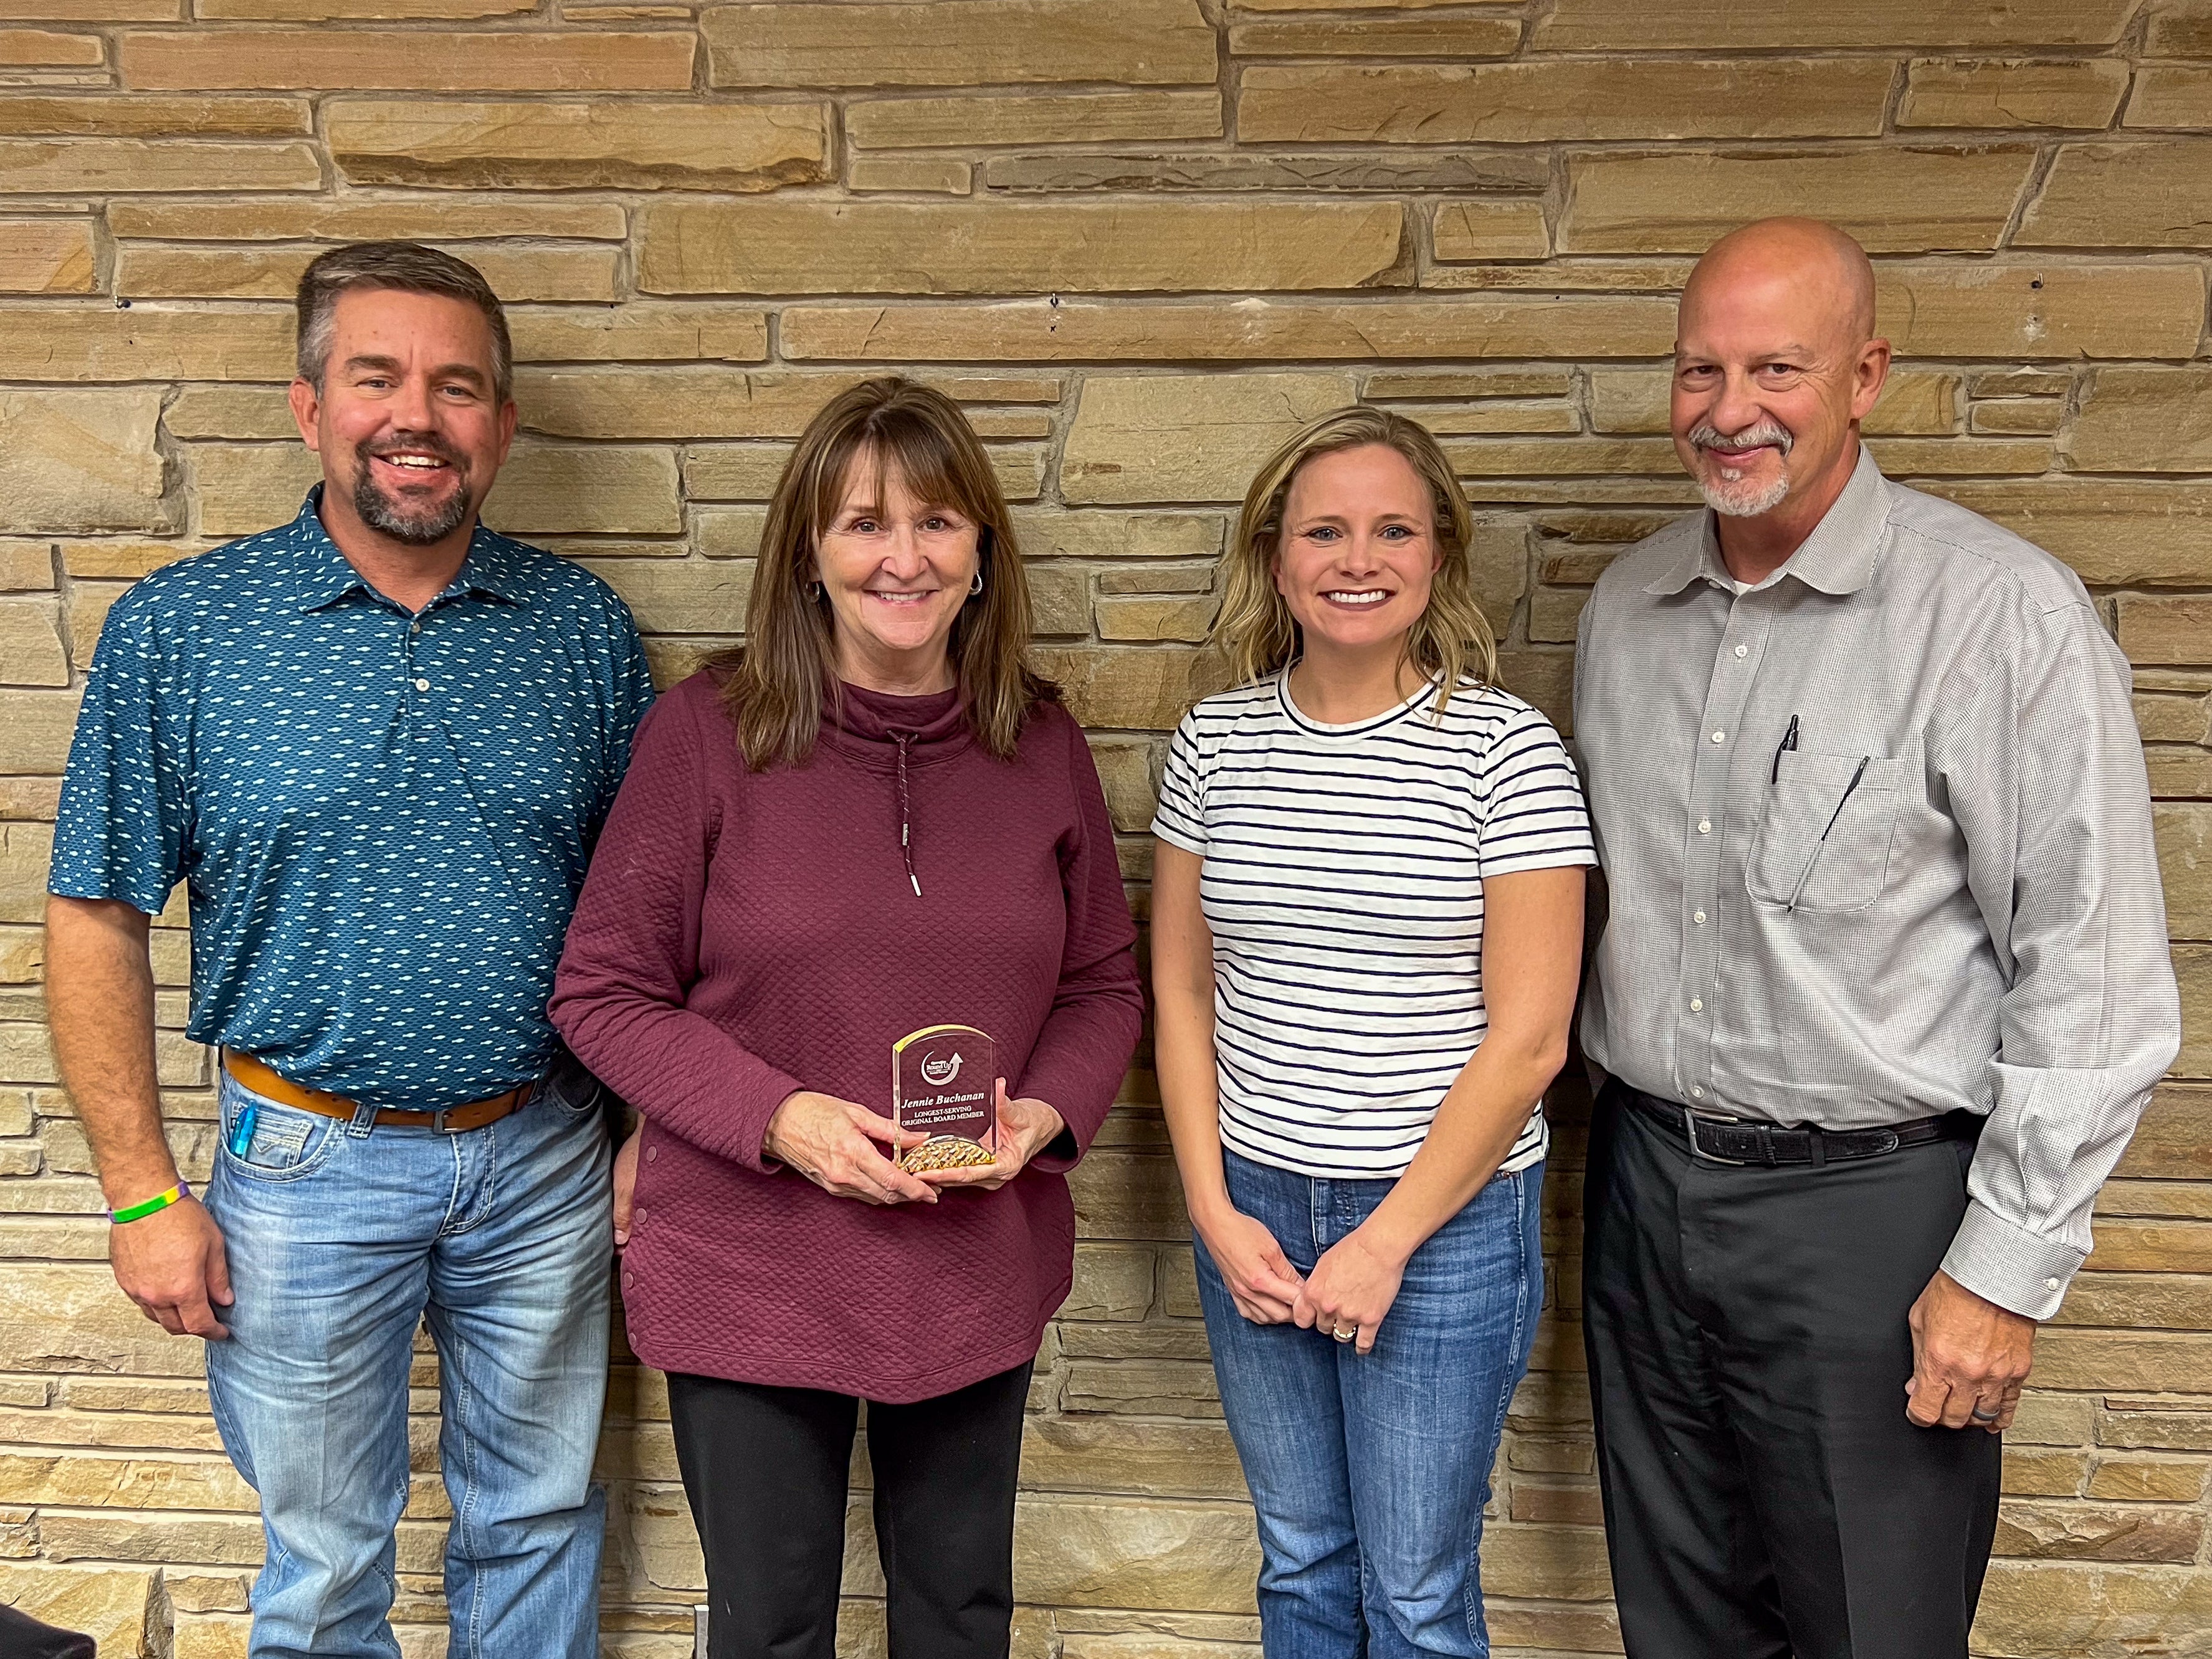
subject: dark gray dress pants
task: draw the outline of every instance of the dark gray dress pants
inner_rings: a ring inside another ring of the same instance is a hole
[[[1607,1086],[1593,1121],[1585,1224],[1585,1326],[1611,1564],[1627,1655],[1641,1659],[1962,1659],[1994,1533],[2000,1474],[2000,1438],[1982,1430],[1914,1427],[1904,1415],[1913,1361],[1906,1315],[1938,1267],[1964,1212],[1971,1143],[1945,1140],[1826,1166],[1734,1167],[1696,1158]]]

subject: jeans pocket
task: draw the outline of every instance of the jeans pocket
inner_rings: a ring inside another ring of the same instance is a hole
[[[222,1137],[217,1155],[232,1175],[264,1182],[284,1182],[300,1179],[313,1173],[329,1158],[345,1127],[340,1120],[306,1112],[267,1099],[232,1083],[222,1091]]]

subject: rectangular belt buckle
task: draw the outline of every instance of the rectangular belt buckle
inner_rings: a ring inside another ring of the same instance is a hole
[[[432,1121],[430,1127],[434,1133],[444,1134],[459,1132],[450,1128],[447,1122],[448,1112],[447,1109],[436,1109],[431,1114]]]
[[[1720,1164],[1735,1167],[1749,1167],[1752,1160],[1731,1158],[1711,1153],[1700,1146],[1697,1133],[1697,1125],[1701,1121],[1717,1121],[1721,1120],[1703,1119],[1691,1108],[1686,1105],[1680,1108],[1693,1158]]]

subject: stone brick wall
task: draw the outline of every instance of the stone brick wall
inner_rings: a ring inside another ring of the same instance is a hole
[[[1735,7],[1677,0],[963,0],[688,5],[681,0],[0,0],[0,1595],[105,1633],[104,1654],[239,1655],[258,1530],[206,1419],[198,1344],[162,1337],[112,1288],[91,1167],[41,1029],[41,881],[75,700],[106,605],[151,567],[289,516],[313,471],[286,416],[290,283],[319,244],[404,234],[474,258],[514,304],[525,433],[489,517],[590,563],[633,604],[665,677],[738,626],[764,501],[787,443],[832,387],[880,366],[913,367],[966,402],[1022,514],[1048,662],[1091,728],[1139,896],[1152,785],[1210,608],[1211,563],[1252,463],[1301,417],[1359,397],[1405,410],[1444,435],[1482,515],[1476,557],[1512,684],[1562,720],[1577,611],[1613,551],[1692,501],[1662,432],[1674,293],[1692,255],[1724,226],[1780,210],[1835,216],[1874,248],[1899,370],[1870,428],[1889,471],[1998,518],[2073,562],[2134,660],[2190,1028],[2183,1059],[2102,1203],[2096,1257],[2041,1343],[2036,1386],[2008,1447],[2005,1515],[1977,1651],[2012,1656],[2212,1651],[2205,1474],[2212,1443],[2212,0],[1785,0]],[[1023,1659],[1256,1659],[1252,1529],[1206,1364],[1171,1164],[1142,1058],[1099,1151],[1080,1171],[1078,1285],[1039,1368],[1019,1536]],[[1573,1218],[1584,1108],[1560,1091],[1552,1317],[1513,1413],[1486,1554],[1498,1640],[1514,1652],[1615,1651],[1580,1367]],[[607,1650],[636,1659],[683,1655],[701,1576],[655,1376],[620,1364],[601,1464],[612,1492]],[[207,1057],[182,1039],[187,950],[177,904],[155,937],[173,1140],[194,1176],[210,1153]],[[441,1516],[426,1353],[399,1613],[409,1656],[436,1652]],[[871,1549],[855,1532],[849,1647],[881,1649]]]

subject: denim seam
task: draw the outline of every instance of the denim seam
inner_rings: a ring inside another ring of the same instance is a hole
[[[1528,1185],[1523,1170],[1512,1171],[1506,1178],[1513,1182],[1516,1253],[1518,1266],[1511,1352],[1522,1354],[1524,1336],[1529,1323],[1530,1276],[1528,1270],[1529,1237]],[[1466,1613],[1470,1638],[1480,1637],[1480,1650],[1487,1652],[1486,1630],[1483,1620],[1480,1553],[1483,1528],[1483,1506],[1478,1505],[1474,1511],[1468,1582]],[[1490,1438],[1493,1465],[1514,1393],[1526,1370],[1525,1358],[1520,1365],[1510,1370],[1496,1405]],[[1483,1476],[1486,1495],[1489,1490],[1488,1472]]]
[[[465,1337],[449,1327],[452,1355],[441,1354],[441,1365],[450,1361],[453,1377],[453,1395],[447,1416],[454,1427],[463,1451],[463,1496],[452,1523],[454,1537],[465,1555],[475,1559],[471,1537],[473,1512],[480,1490],[477,1478],[477,1442],[469,1420],[471,1395],[465,1367],[459,1363],[459,1355],[467,1345]],[[481,1622],[485,1598],[480,1583],[471,1587],[466,1654],[472,1659],[482,1653]]]

